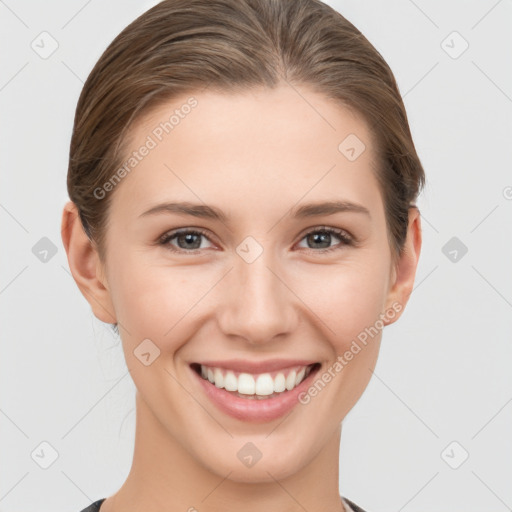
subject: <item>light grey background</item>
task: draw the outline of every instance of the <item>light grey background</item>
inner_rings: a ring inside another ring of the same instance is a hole
[[[378,363],[368,388],[344,422],[340,463],[340,492],[371,512],[511,510],[512,504],[512,314],[512,148],[512,1],[341,0],[328,2],[358,27],[383,55],[395,74],[406,105],[415,143],[427,174],[428,184],[418,203],[422,214],[424,242],[414,291],[401,321],[385,329]],[[0,0],[1,65],[0,70],[0,166],[1,170],[0,211],[3,244],[0,283],[2,334],[0,426],[1,430],[0,511],[76,511],[115,492],[123,483],[131,465],[134,428],[134,386],[127,372],[120,342],[105,325],[95,319],[70,274],[60,235],[61,212],[66,199],[67,162],[74,111],[83,82],[107,45],[131,21],[157,2],[129,0],[26,1]],[[59,43],[56,51],[44,60],[32,48],[44,30]],[[43,263],[34,253],[45,236],[56,246],[56,254]],[[454,247],[442,248],[454,236],[469,249],[465,256]],[[40,443],[48,442],[59,456],[46,470],[39,465],[51,462],[51,448]]]

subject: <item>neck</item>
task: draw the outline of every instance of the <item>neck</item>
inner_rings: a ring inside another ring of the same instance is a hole
[[[194,456],[184,449],[157,419],[138,391],[136,397],[136,429],[134,453],[131,470],[123,486],[102,504],[100,512],[133,512],[137,511],[156,512],[170,508],[190,512],[223,512],[242,509],[246,512],[303,512],[310,509],[319,512],[344,512],[339,493],[338,471],[341,425],[315,457],[296,472],[283,479],[276,479],[268,472],[268,481],[240,482],[230,480],[229,474],[221,475],[204,466]]]

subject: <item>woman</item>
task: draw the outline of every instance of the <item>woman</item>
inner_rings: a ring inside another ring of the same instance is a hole
[[[117,512],[179,510],[354,511],[364,510],[339,493],[338,471],[341,422],[363,393],[376,363],[383,328],[400,318],[412,289],[421,246],[420,216],[415,201],[426,179],[411,137],[405,109],[391,70],[370,42],[340,14],[318,0],[166,0],[156,5],[124,29],[103,54],[86,81],[77,106],[70,151],[68,190],[71,201],[63,207],[62,237],[72,275],[97,318],[114,326],[120,334],[127,366],[137,388],[135,449],[129,477],[116,493],[94,503],[84,511]]]

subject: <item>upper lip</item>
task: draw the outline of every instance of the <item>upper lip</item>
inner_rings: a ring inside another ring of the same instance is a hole
[[[306,366],[314,364],[318,362],[313,360],[293,359],[276,359],[260,361],[255,361],[239,359],[231,359],[229,360],[218,360],[214,361],[210,360],[206,361],[197,361],[196,364],[204,365],[204,366],[221,368],[236,371],[256,374],[275,371],[296,366]]]

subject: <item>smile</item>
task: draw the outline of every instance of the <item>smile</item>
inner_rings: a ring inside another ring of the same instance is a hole
[[[238,396],[250,399],[267,399],[277,396],[281,393],[292,390],[300,384],[309,374],[316,363],[305,366],[298,366],[278,371],[258,374],[254,374],[229,370],[217,367],[212,367],[204,365],[199,365],[202,378],[209,381],[217,387],[236,394]]]
[[[224,413],[243,421],[269,421],[283,415],[294,407],[298,402],[298,395],[308,387],[313,376],[321,366],[319,362],[307,364],[297,362],[285,365],[275,360],[274,364],[238,363],[234,362],[196,363],[189,364],[193,374],[199,382],[199,386],[210,400]]]

